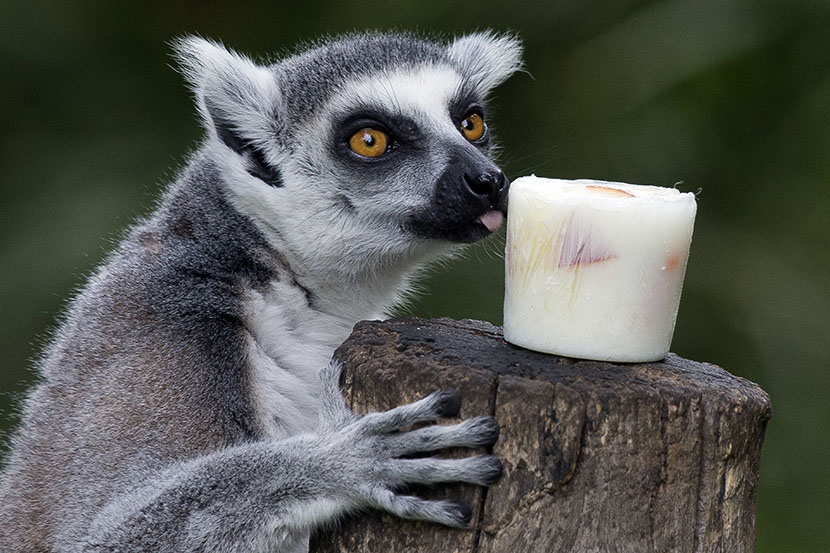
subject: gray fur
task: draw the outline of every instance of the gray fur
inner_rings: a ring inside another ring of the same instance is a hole
[[[344,37],[336,41],[328,41],[314,44],[288,60],[274,66],[285,72],[286,78],[281,81],[289,108],[301,117],[307,117],[315,107],[321,105],[336,90],[339,84],[356,75],[376,75],[390,68],[397,68],[421,64],[434,64],[449,61],[447,49],[439,44],[410,35],[402,34],[375,34],[365,33]]]
[[[498,477],[500,465],[492,455],[464,459],[400,458],[450,447],[478,447],[493,444],[498,431],[491,417],[407,431],[415,423],[430,423],[459,409],[453,393],[439,392],[413,404],[359,418],[347,409],[339,390],[339,367],[327,361],[357,320],[380,316],[400,298],[418,265],[452,249],[452,244],[477,240],[489,234],[480,219],[486,211],[505,210],[506,187],[485,194],[469,181],[480,176],[488,184],[500,174],[489,159],[490,143],[468,143],[456,128],[466,103],[478,103],[520,64],[516,39],[486,33],[443,44],[403,34],[364,34],[320,44],[266,67],[212,43],[191,37],[176,46],[209,136],[150,217],[136,225],[72,303],[39,366],[41,378],[23,406],[23,420],[0,480],[0,552],[305,551],[310,531],[350,511],[376,506],[401,516],[457,526],[466,524],[470,509],[451,502],[429,501],[398,494],[404,484],[457,481],[488,485]],[[402,142],[379,162],[367,163],[344,150],[343,127],[355,112],[369,113],[394,127]],[[414,79],[431,94],[418,95],[398,87]]]

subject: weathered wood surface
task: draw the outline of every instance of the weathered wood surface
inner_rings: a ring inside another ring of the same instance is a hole
[[[377,512],[364,513],[312,538],[312,553],[374,552],[510,553],[519,552],[750,552],[754,550],[756,485],[764,431],[771,412],[769,397],[756,385],[712,365],[685,360],[671,353],[662,363],[616,364],[575,360],[528,351],[503,342],[499,327],[476,321],[406,319],[360,323],[335,355],[346,365],[343,382],[347,399],[357,412],[379,411],[415,400],[437,389],[456,389],[462,397],[461,418],[494,413],[502,430],[493,450],[504,462],[504,478],[490,489],[458,485],[418,491],[423,496],[460,498],[473,504],[472,529],[462,530],[400,520]]]

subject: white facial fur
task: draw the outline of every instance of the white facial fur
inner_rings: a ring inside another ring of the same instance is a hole
[[[331,120],[344,117],[362,105],[385,106],[386,111],[415,120],[424,131],[428,132],[431,141],[443,140],[465,147],[470,147],[451,120],[448,108],[451,100],[462,85],[462,77],[450,67],[434,66],[426,66],[387,72],[368,78],[359,78],[345,83],[334,98],[302,131],[303,135],[326,142],[331,129]],[[363,210],[368,213],[377,212],[379,207],[381,216],[387,216],[391,208],[401,215],[426,203],[430,190],[426,185],[422,188],[410,187],[396,191],[395,201],[379,206],[375,200],[357,197],[351,198],[353,202],[358,202]],[[325,166],[324,151],[309,151],[308,159],[316,166]],[[437,164],[444,159],[436,159]]]
[[[387,111],[410,117],[432,135],[469,147],[451,121],[448,111],[449,102],[461,84],[461,78],[452,68],[439,66],[397,71],[345,82],[329,103],[318,110],[317,115],[293,131],[298,151],[286,156],[280,165],[284,184],[279,188],[265,186],[245,171],[244,160],[219,143],[216,152],[226,160],[227,178],[232,199],[237,208],[251,217],[276,249],[284,254],[294,270],[306,275],[328,275],[355,291],[357,282],[368,288],[359,310],[373,313],[382,312],[398,299],[396,293],[401,275],[409,272],[414,264],[434,255],[436,248],[447,249],[448,245],[418,243],[400,232],[399,221],[403,215],[428,203],[431,191],[426,181],[422,187],[389,187],[390,197],[379,201],[379,196],[348,195],[357,212],[351,215],[332,203],[332,198],[343,190],[342,176],[330,159],[331,121],[347,114],[359,104],[385,106]],[[337,282],[319,282],[319,276],[313,287],[328,286],[339,287]]]
[[[331,159],[332,121],[360,105],[383,106],[384,111],[409,116],[432,136],[471,149],[449,117],[448,102],[463,83],[474,86],[481,98],[520,67],[520,43],[513,37],[484,32],[459,38],[447,47],[449,63],[411,65],[357,77],[339,84],[327,103],[314,107],[313,116],[296,122],[286,110],[280,89],[281,65],[261,66],[214,43],[196,38],[184,39],[178,46],[180,60],[196,94],[200,111],[210,132],[208,147],[223,171],[230,198],[239,211],[249,216],[304,284],[315,289],[321,302],[329,295],[337,313],[360,318],[384,311],[397,300],[404,281],[416,266],[450,248],[450,244],[419,241],[401,232],[401,216],[426,205],[431,192],[428,181],[436,176],[447,154],[439,149],[430,152],[430,167],[400,166],[401,182],[389,182],[371,194],[347,181]],[[282,187],[268,186],[248,171],[251,160],[226,146],[217,134],[217,121],[228,125],[240,138],[257,147],[282,176]],[[351,212],[337,201],[338,194],[356,208]],[[352,299],[344,312],[342,298],[345,290]]]

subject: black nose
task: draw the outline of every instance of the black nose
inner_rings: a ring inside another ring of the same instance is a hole
[[[479,198],[490,207],[497,207],[500,203],[500,196],[506,187],[507,181],[503,172],[499,170],[489,169],[482,172],[472,174],[464,173],[463,178],[468,190],[475,196]]]

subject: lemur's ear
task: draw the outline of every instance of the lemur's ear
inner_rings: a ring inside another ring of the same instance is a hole
[[[450,58],[458,67],[464,76],[471,80],[474,85],[485,94],[508,78],[511,74],[522,68],[522,46],[520,40],[514,35],[498,35],[491,31],[487,31],[464,36],[457,39],[449,45],[448,50]]]
[[[250,157],[267,172],[268,166],[266,153],[273,145],[279,124],[278,117],[281,95],[275,74],[271,69],[256,64],[248,58],[225,48],[221,44],[198,37],[186,37],[176,41],[173,46],[182,73],[190,84],[196,98],[197,105],[207,130],[215,133],[218,138],[231,148]]]

